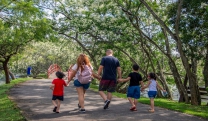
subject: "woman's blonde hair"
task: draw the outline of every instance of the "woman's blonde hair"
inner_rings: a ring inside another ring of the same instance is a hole
[[[86,65],[91,66],[88,56],[84,54],[80,54],[77,59],[78,70],[80,67],[82,72],[84,69],[83,65]]]

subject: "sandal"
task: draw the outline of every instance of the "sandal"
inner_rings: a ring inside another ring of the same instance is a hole
[[[133,111],[137,111],[136,107],[135,109],[131,110]]]
[[[134,106],[129,109],[132,111],[136,109],[137,108]]]

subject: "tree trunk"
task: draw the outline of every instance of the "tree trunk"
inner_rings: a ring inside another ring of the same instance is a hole
[[[129,19],[133,26],[144,36],[159,49],[168,57],[169,61],[170,68],[173,74],[176,84],[176,85],[178,89],[180,94],[183,94],[185,98],[185,102],[188,103],[189,103],[188,98],[187,91],[186,93],[185,86],[184,88],[179,74],[176,66],[174,61],[172,59],[170,55],[172,54],[168,54],[156,44],[144,33],[142,32],[138,26],[133,23],[133,21],[132,17],[129,17]],[[159,16],[158,17],[149,5],[144,1],[146,0],[140,0],[140,1],[149,11],[153,16],[160,24],[165,31],[168,32],[173,39],[177,41],[176,42],[179,40],[171,30],[172,29],[170,29],[166,26],[165,22],[161,20]]]
[[[10,82],[9,74],[8,65],[8,60],[7,60],[3,62],[3,68],[5,73],[6,83],[7,84],[11,83]]]
[[[200,96],[198,92],[196,90],[197,89],[196,80],[194,73],[192,73],[189,66],[188,59],[185,55],[185,53],[183,51],[182,43],[179,36],[179,24],[181,13],[183,2],[183,0],[179,0],[178,2],[179,2],[177,10],[177,13],[175,25],[175,34],[167,27],[164,21],[162,21],[162,19],[157,16],[150,6],[143,0],[140,0],[140,2],[144,4],[144,5],[149,11],[153,16],[160,24],[164,29],[164,30],[168,32],[172,38],[176,41],[179,53],[180,53],[180,55],[183,65],[185,69],[191,85],[190,85],[192,89],[191,94],[192,97],[191,102],[192,105],[199,105],[199,103],[197,97],[199,97]],[[185,90],[180,90],[180,92],[183,92],[187,94]],[[179,87],[181,85],[180,83]],[[195,93],[194,91],[195,90]],[[186,98],[186,95],[185,96]]]
[[[177,87],[179,92],[180,96],[182,95],[184,97],[185,101],[185,103],[189,103],[189,101],[187,91],[183,85],[179,74],[176,66],[175,63],[170,60],[169,61],[170,68],[173,74],[176,84]]]
[[[14,74],[10,71],[9,72],[9,76],[10,76],[12,80],[16,79]]]
[[[187,73],[185,76],[184,83],[183,84],[187,92],[187,88],[188,78]],[[180,94],[179,102],[184,102],[185,100],[185,98],[183,94],[181,96]]]
[[[158,63],[159,75],[163,84],[165,89],[168,93],[168,95],[172,101],[173,98],[171,94],[170,88],[169,88],[166,80],[164,76],[163,71],[161,67],[159,62],[156,63]]]
[[[186,88],[184,87],[181,80],[180,75],[178,72],[178,70],[175,64],[175,63],[171,57],[171,51],[168,39],[167,34],[165,30],[166,29],[161,28],[165,37],[165,42],[166,46],[167,54],[164,54],[168,57],[169,61],[169,66],[173,74],[174,80],[175,78],[176,85],[178,89],[180,95],[179,102],[184,102],[185,100],[185,103],[189,103],[189,100]],[[181,100],[181,97],[183,97],[183,100]]]
[[[191,63],[192,67],[191,65],[192,69],[191,67],[192,71],[193,76],[192,74],[192,78],[193,79],[189,80],[189,84],[191,95],[191,104],[194,105],[201,105],[201,98],[198,85],[196,73],[197,73],[197,61],[194,59],[192,59],[192,65]]]
[[[205,87],[208,87],[208,49],[206,55],[205,59],[205,63],[203,71],[203,74],[205,83]]]
[[[155,73],[156,73],[156,68],[155,70],[152,60],[152,56],[151,58],[150,53],[153,57],[153,58],[157,59],[156,55],[155,54],[151,49],[151,47],[144,41],[143,43],[143,39],[140,41],[142,42],[141,46],[144,51],[149,59],[150,61],[151,66]],[[163,70],[161,67],[161,65],[158,60],[157,61],[156,59],[157,63],[159,74],[156,75],[159,75],[159,79],[161,83],[165,89],[168,93],[169,97],[172,99],[171,91],[170,90],[168,86],[165,77],[164,79]],[[162,95],[160,91],[159,92],[159,96],[161,97]],[[145,49],[144,45],[145,43],[145,46],[147,46]],[[142,36],[140,33],[141,37],[142,37]]]
[[[193,78],[189,78],[189,84],[191,96],[191,104],[194,105],[201,105],[201,100],[200,93],[198,87],[198,85],[196,83],[196,79],[193,79],[196,77],[191,77]]]

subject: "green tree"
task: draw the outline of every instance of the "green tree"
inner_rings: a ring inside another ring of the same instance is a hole
[[[10,83],[9,77],[8,64],[9,61],[11,57],[18,53],[22,51],[24,46],[28,44],[32,41],[42,41],[47,39],[50,35],[51,29],[49,25],[50,23],[47,19],[43,18],[42,17],[42,13],[43,14],[39,9],[34,6],[33,2],[29,1],[30,2],[9,0],[7,1],[2,1],[3,6],[1,6],[0,13],[2,15],[0,18],[0,33],[1,37],[0,42],[0,49],[1,47],[0,54],[0,61],[3,65],[3,67],[5,74],[6,79],[6,83]]]

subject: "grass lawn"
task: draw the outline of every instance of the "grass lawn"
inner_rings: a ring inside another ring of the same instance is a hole
[[[0,85],[0,96],[1,94],[0,99],[0,121],[25,121],[26,119],[21,115],[20,111],[17,107],[14,102],[11,101],[8,97],[7,93],[9,90],[11,88],[17,84],[23,82],[28,81],[26,80],[30,80],[30,78],[19,78],[15,80],[12,80],[10,84],[6,84]]]
[[[159,98],[155,98],[155,106],[156,106],[172,110],[188,114],[201,117],[207,119],[208,119],[208,106],[205,106],[205,104],[202,104],[202,106],[195,106],[188,104],[183,103],[179,103],[175,101],[172,101],[167,99]],[[141,103],[146,104],[150,104],[150,102],[149,98],[145,98],[143,97],[138,100]],[[126,98],[126,94],[116,93],[117,92],[113,93],[114,96],[122,98]],[[98,87],[95,85],[91,84],[90,88],[95,91],[98,91]]]

